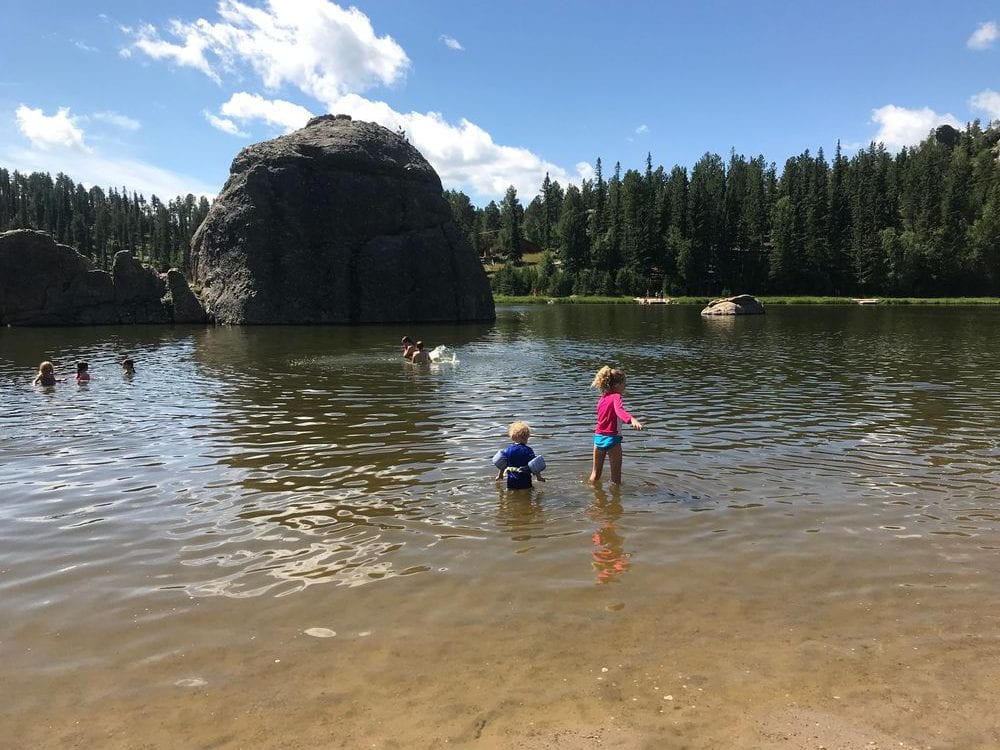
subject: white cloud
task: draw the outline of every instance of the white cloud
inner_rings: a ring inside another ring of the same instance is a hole
[[[206,184],[193,177],[172,172],[135,159],[123,158],[119,155],[108,156],[92,151],[75,148],[44,149],[15,147],[0,141],[0,162],[10,169],[17,169],[23,173],[44,172],[54,175],[58,172],[66,173],[75,181],[88,187],[98,186],[103,189],[124,187],[142,194],[147,198],[154,194],[164,200],[191,193],[212,198],[219,192],[219,186]]]
[[[136,119],[111,111],[105,111],[92,114],[90,117],[96,120],[109,124],[126,131],[134,132],[140,129],[141,123]]]
[[[582,180],[592,180],[595,175],[595,170],[593,165],[587,162],[581,161],[576,164],[575,166],[578,178]]]
[[[396,84],[411,64],[404,50],[389,36],[377,37],[367,16],[355,8],[344,9],[328,0],[270,0],[256,8],[231,0],[219,0],[219,21],[171,22],[166,31],[175,41],[164,41],[159,30],[148,26],[131,33],[133,45],[122,54],[135,50],[158,59],[194,68],[220,83],[230,76],[245,82],[247,72],[256,73],[266,91],[290,86],[316,101],[320,112],[349,114],[358,119],[376,122],[392,130],[401,129],[434,167],[447,187],[460,188],[484,199],[500,196],[513,184],[525,204],[537,193],[546,173],[563,184],[573,179],[568,172],[524,148],[497,144],[482,127],[464,118],[453,124],[436,111],[400,113],[382,101],[365,98],[360,94],[373,86]],[[214,114],[204,114],[213,127],[236,134],[257,119],[287,131],[304,126],[310,115],[307,109],[280,99],[269,99],[254,93],[241,92],[233,95]]]
[[[439,39],[450,49],[457,51],[465,51],[463,46],[456,38],[442,34]]]
[[[392,130],[404,129],[408,139],[435,168],[446,187],[468,188],[480,197],[492,198],[503,195],[510,185],[515,186],[522,203],[526,204],[537,194],[546,173],[564,185],[574,178],[559,166],[546,161],[528,149],[497,144],[485,130],[463,117],[457,125],[445,121],[440,113],[397,112],[386,103],[351,94],[330,103],[329,112],[348,114],[357,119],[376,122]]]
[[[95,53],[100,51],[97,48],[90,46],[83,42],[78,40],[74,40],[73,43],[76,48],[82,51],[89,53]]]
[[[905,146],[914,145],[924,140],[935,127],[945,124],[961,129],[964,125],[951,114],[940,114],[927,107],[920,109],[908,109],[894,105],[887,105],[872,111],[872,122],[879,125],[879,131],[871,140],[882,143],[890,150],[898,150]]]
[[[43,150],[60,147],[86,150],[83,131],[77,124],[77,119],[69,115],[69,108],[59,108],[55,115],[47,116],[40,108],[36,109],[20,104],[15,113],[16,122],[21,133],[30,140],[35,147]]]
[[[220,186],[206,184],[193,177],[176,173],[124,155],[118,150],[110,156],[88,146],[80,123],[93,120],[104,121],[130,131],[132,124],[139,128],[138,122],[117,113],[104,112],[78,117],[72,115],[67,107],[59,108],[54,116],[45,115],[42,109],[35,109],[22,104],[18,107],[12,120],[0,121],[0,165],[23,172],[64,173],[85,187],[98,186],[103,189],[127,187],[148,197],[154,193],[164,200],[189,193],[214,197]]]
[[[197,32],[196,28],[186,27],[176,21],[170,21],[170,32],[181,40],[180,44],[168,42],[161,39],[155,27],[147,24],[134,31],[125,27],[124,31],[135,36],[135,48],[156,60],[167,60],[183,67],[192,67],[200,71],[218,83],[221,81],[206,56],[208,44],[207,39]],[[127,58],[131,56],[130,49],[124,49],[121,54]]]
[[[971,108],[980,111],[985,112],[991,121],[1000,120],[1000,93],[992,90],[985,90],[971,97],[969,103]]]
[[[242,92],[234,94],[220,108],[220,112],[227,117],[245,122],[253,120],[262,120],[272,126],[276,126],[286,133],[304,127],[313,114],[305,107],[283,100],[269,100],[259,95]]]
[[[219,0],[218,11],[222,22],[214,23],[202,18],[190,23],[174,20],[168,24],[168,33],[176,42],[164,40],[156,28],[148,25],[136,31],[125,30],[135,37],[133,47],[151,57],[196,69],[219,83],[222,74],[247,66],[257,72],[267,90],[275,90],[288,83],[321,100],[329,99],[351,91],[364,90],[376,84],[391,85],[402,77],[409,65],[409,60],[402,48],[389,36],[377,37],[368,18],[356,8],[345,9],[326,0],[268,0],[264,7],[257,8],[232,0]]]
[[[242,137],[248,137],[249,134],[241,130],[236,123],[229,119],[219,117],[210,112],[204,112],[206,120],[215,128],[227,134]]]
[[[990,21],[981,23],[971,35],[967,41],[967,45],[970,49],[979,50],[983,50],[989,48],[998,37],[998,27],[996,22]]]
[[[642,124],[636,128],[635,133],[639,135],[645,135],[650,132],[650,128],[646,124]]]

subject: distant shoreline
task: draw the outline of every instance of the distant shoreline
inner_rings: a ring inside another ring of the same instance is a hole
[[[633,296],[577,296],[563,297],[494,295],[494,304],[639,304]],[[871,306],[927,305],[948,306],[981,306],[1000,305],[1000,297],[958,297],[924,298],[905,297],[901,298],[883,297]],[[765,305],[859,305],[858,298],[805,296],[757,296],[758,300]],[[711,297],[677,296],[669,298],[671,305],[706,305],[715,298]]]

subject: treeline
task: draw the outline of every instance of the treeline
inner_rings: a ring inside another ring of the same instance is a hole
[[[654,167],[648,156],[644,171],[616,167],[608,178],[597,160],[595,177],[564,188],[547,176],[537,196],[524,208],[512,186],[501,203],[476,208],[462,192],[447,192],[455,218],[486,262],[503,262],[491,277],[494,291],[505,294],[596,295],[723,295],[746,292],[758,294],[936,296],[1000,295],[1000,124],[984,129],[975,121],[964,130],[940,126],[922,143],[893,155],[877,143],[848,158],[838,146],[832,161],[807,151],[786,161],[780,173],[760,155],[751,159],[732,153],[728,160],[708,152],[691,169]],[[519,264],[525,250],[544,250],[537,266]]]
[[[177,267],[191,279],[191,237],[207,214],[210,206],[208,199],[190,194],[164,203],[153,194],[148,201],[140,194],[125,189],[104,191],[98,187],[86,188],[75,183],[65,174],[59,173],[54,180],[46,173],[23,174],[0,168],[0,231],[23,228],[50,232],[57,242],[71,246],[92,260],[98,268],[109,270],[116,252],[125,250],[161,271]]]

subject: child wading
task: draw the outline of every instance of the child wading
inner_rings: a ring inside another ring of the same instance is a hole
[[[638,430],[643,429],[643,424],[624,409],[622,398],[626,383],[624,371],[604,366],[595,375],[592,386],[600,389],[602,395],[597,404],[597,424],[595,429],[593,455],[593,467],[589,480],[592,484],[601,478],[606,455],[610,459],[611,473],[611,483],[621,484],[622,455],[620,425],[625,422]]]
[[[530,435],[530,428],[528,424],[517,420],[509,426],[508,434],[513,444],[497,452],[492,459],[498,470],[495,480],[506,477],[508,489],[526,489],[532,486],[533,473],[540,481],[544,481],[541,473],[545,468],[544,459],[540,456],[536,456],[532,448],[527,445]]]

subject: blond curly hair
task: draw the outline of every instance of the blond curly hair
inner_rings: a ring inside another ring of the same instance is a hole
[[[609,393],[618,385],[625,381],[625,373],[620,369],[603,366],[597,371],[592,382],[591,386],[597,388],[603,393]]]

